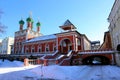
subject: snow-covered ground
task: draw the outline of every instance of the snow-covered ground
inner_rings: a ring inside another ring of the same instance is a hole
[[[56,65],[52,66],[40,66],[42,65],[29,66],[25,67],[22,62],[16,61],[11,62],[7,60],[3,61],[5,62],[0,61],[0,80],[41,80],[42,77],[42,80],[120,80],[120,67],[107,65],[105,66],[60,66]],[[43,79],[43,78],[47,78],[48,79]]]

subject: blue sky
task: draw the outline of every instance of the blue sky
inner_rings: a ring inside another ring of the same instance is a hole
[[[78,31],[83,34],[87,34],[86,35],[91,41],[98,40],[102,41],[103,40],[104,32],[108,30],[109,23],[108,23],[107,19],[111,10],[114,0],[0,0],[0,9],[5,13],[3,14],[2,15],[0,21],[1,22],[9,28],[6,29],[6,33],[2,34],[0,34],[0,37],[1,39],[9,36],[14,37],[14,32],[19,30],[19,20],[22,18],[26,23],[26,18],[30,17],[29,16],[29,13],[32,12],[32,17],[34,21],[34,30],[36,30],[36,24],[38,20],[41,22],[41,33],[45,35],[57,33],[61,32],[60,31],[59,26],[60,26],[68,19],[76,26]],[[26,24],[24,24],[24,28],[26,28]]]

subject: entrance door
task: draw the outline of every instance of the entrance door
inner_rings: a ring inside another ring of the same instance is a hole
[[[62,40],[60,45],[61,47],[61,51],[60,49],[61,53],[68,53],[68,51],[72,50],[72,44],[70,40],[69,39],[66,39]]]

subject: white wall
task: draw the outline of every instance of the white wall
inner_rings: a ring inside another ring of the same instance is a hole
[[[84,40],[84,50],[91,50],[91,44],[85,37]]]
[[[2,53],[0,54],[10,54],[11,52],[11,45],[15,44],[14,43],[14,38],[10,37],[6,37],[6,38],[2,40],[2,44],[1,48],[2,46],[1,51]]]
[[[110,24],[109,29],[111,35],[112,45],[113,49],[117,50],[116,49],[118,44],[120,44],[120,0],[115,0],[115,2],[111,10],[108,20]],[[120,67],[120,54],[116,53],[115,52],[115,56],[117,65],[119,65]]]

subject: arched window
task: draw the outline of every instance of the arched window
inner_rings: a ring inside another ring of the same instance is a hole
[[[33,45],[32,48],[31,53],[34,53],[35,51],[35,49]]]
[[[66,47],[66,43],[67,42],[63,41],[63,46]]]
[[[38,52],[42,52],[42,48],[39,44],[38,51]]]
[[[49,52],[49,46],[48,43],[45,47],[46,52]]]
[[[80,40],[78,38],[77,41],[78,47],[80,44]]]
[[[120,44],[118,44],[117,47],[117,51],[120,51]]]

